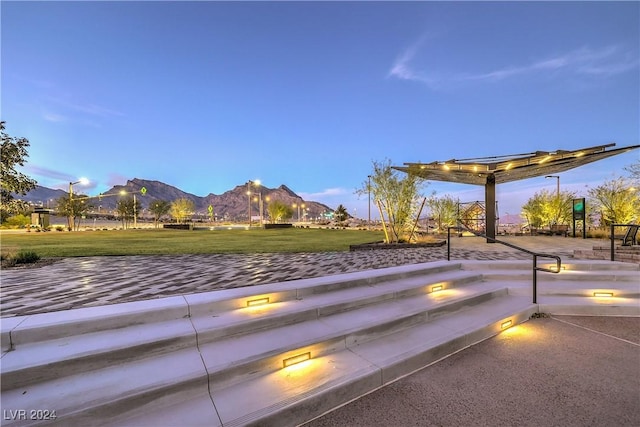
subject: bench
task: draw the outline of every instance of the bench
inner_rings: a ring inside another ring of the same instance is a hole
[[[553,226],[552,224],[550,230],[552,235],[562,235],[566,237],[568,234],[569,226],[565,224],[554,224]]]

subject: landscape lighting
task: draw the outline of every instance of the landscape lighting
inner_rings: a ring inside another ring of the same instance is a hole
[[[513,322],[512,321],[510,318],[509,320],[502,322],[500,326],[501,326],[501,329],[505,329],[511,327]]]
[[[301,354],[284,359],[283,360],[283,368],[289,367],[289,366],[303,362],[310,359],[311,358],[310,353],[311,352],[307,352]]]
[[[246,301],[247,307],[251,307],[268,304],[270,300],[269,301],[269,297],[265,297],[263,298],[259,298],[251,300]]]

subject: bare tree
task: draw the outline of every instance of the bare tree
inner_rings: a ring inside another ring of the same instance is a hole
[[[415,174],[402,174],[392,169],[390,159],[382,162],[373,161],[373,172],[369,181],[364,182],[363,187],[355,192],[360,195],[367,195],[370,191],[381,211],[382,221],[388,223],[391,232],[387,239],[396,243],[410,236],[412,225],[419,210],[422,200],[420,192],[424,180]]]

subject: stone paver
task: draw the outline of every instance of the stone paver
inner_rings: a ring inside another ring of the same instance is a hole
[[[19,268],[3,269],[0,273],[0,317],[8,317],[180,295],[329,275],[371,269],[442,260],[446,259],[446,246],[442,247],[351,252],[251,254],[229,254],[66,258],[38,268]],[[508,259],[532,259],[529,255],[499,244],[487,244],[484,239],[472,237],[452,238],[451,259],[501,260]],[[589,247],[599,242],[543,236],[504,239],[532,250],[556,254],[568,259],[576,248]]]

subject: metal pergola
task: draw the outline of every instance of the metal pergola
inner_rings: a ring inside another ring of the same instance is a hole
[[[393,166],[394,169],[419,176],[427,180],[432,180],[485,186],[486,226],[486,235],[491,238],[495,238],[496,202],[495,185],[499,184],[562,172],[616,155],[640,148],[640,145],[611,149],[616,143],[609,144],[575,150],[538,151],[531,153],[464,159],[453,159],[446,161],[436,161],[429,163],[404,163],[405,166]]]

